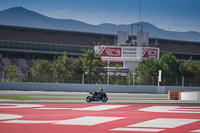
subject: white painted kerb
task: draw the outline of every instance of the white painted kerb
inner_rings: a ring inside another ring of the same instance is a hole
[[[200,91],[196,91],[192,92],[181,92],[181,100],[191,100],[200,101]]]

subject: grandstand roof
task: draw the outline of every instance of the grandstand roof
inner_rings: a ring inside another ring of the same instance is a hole
[[[12,41],[31,42],[42,43],[61,44],[80,46],[86,46],[105,45],[114,45],[116,39],[116,35],[102,34],[93,33],[79,32],[71,31],[67,31],[48,29],[44,29],[30,28],[24,27],[10,26],[0,25],[0,40]],[[159,47],[161,52],[167,52],[172,53],[185,54],[200,55],[200,42],[192,42],[188,41],[172,40],[156,38],[150,38],[149,43],[150,41],[150,46],[152,46]]]
[[[32,42],[47,43],[64,44],[73,45],[77,45],[92,46],[97,45],[98,42],[102,42],[103,43],[98,45],[110,45],[114,44],[114,35],[103,34],[91,33],[80,32],[70,31],[54,30],[50,29],[46,29],[30,28],[24,27],[10,26],[0,25],[0,40],[20,41],[27,42]]]

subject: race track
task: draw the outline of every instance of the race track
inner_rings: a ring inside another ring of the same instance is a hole
[[[74,98],[85,98],[90,94],[87,92],[60,92],[50,91],[52,92],[46,91],[10,91],[0,90],[0,95],[21,95],[32,96],[49,97],[57,97]],[[109,98],[124,99],[166,99],[167,101],[168,97],[168,94],[150,94],[134,93],[107,93],[107,94]]]
[[[200,132],[200,106],[195,105],[169,104],[171,105],[163,104],[63,104],[41,103],[0,103],[0,129],[1,133],[123,133],[138,132],[143,133],[154,132],[167,133],[172,132],[183,133]]]

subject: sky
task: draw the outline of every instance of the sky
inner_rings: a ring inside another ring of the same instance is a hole
[[[139,21],[148,22],[156,26],[165,30],[172,31],[178,31],[182,32],[191,31],[195,31],[200,32],[200,0],[0,0],[0,10],[4,10],[13,7],[23,7],[34,11],[52,18],[67,19],[72,19],[82,21],[86,23],[92,24],[96,25],[104,23],[121,24],[131,24]]]

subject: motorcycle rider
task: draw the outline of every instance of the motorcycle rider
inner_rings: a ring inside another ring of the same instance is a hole
[[[106,94],[102,88],[100,88],[94,92],[90,92],[91,96],[87,96],[86,99],[87,102],[96,101],[100,101],[105,102],[109,99],[108,98]]]
[[[93,97],[95,97],[100,98],[104,92],[103,88],[99,88],[98,90],[93,93]]]

